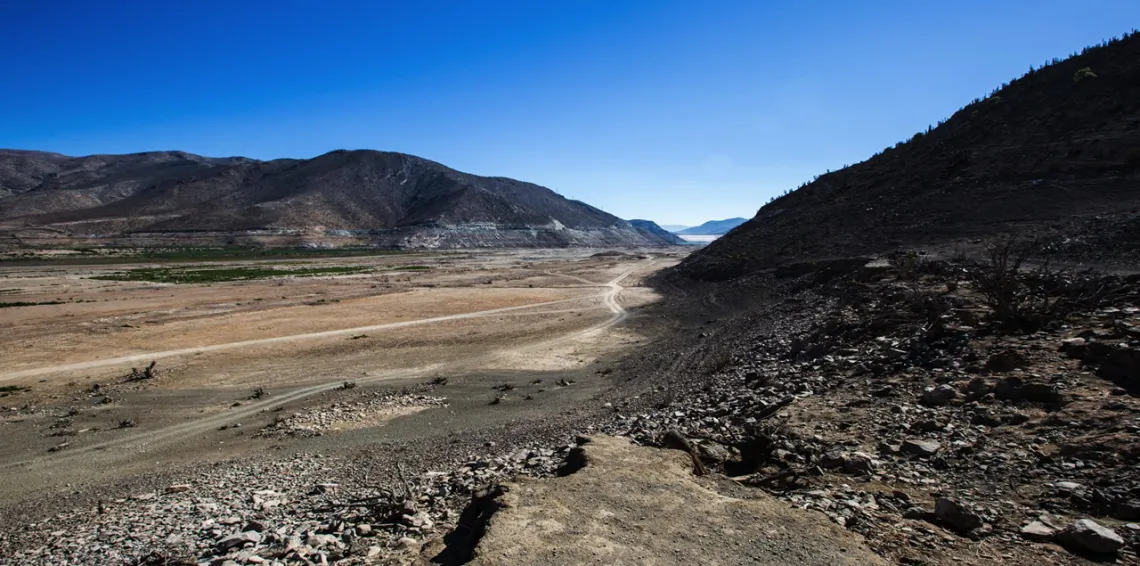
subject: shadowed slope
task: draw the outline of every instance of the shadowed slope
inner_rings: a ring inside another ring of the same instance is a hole
[[[960,110],[943,123],[861,163],[825,175],[763,206],[754,218],[690,258],[678,270],[694,278],[715,279],[733,277],[792,259],[854,255],[1010,232],[1049,237],[1063,232],[1070,237],[1087,233],[1089,239],[1103,239],[1105,228],[1125,235],[1136,233],[1140,223],[1134,212],[1140,202],[1140,35],[1133,34],[1031,72]],[[1122,236],[1099,242],[1097,248],[1123,254],[1136,254],[1139,243]],[[1105,227],[1103,215],[1113,215],[1113,221]]]

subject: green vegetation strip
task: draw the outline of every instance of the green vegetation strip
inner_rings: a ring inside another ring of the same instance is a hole
[[[236,247],[214,248],[153,248],[149,249],[123,248],[77,249],[76,253],[63,255],[41,255],[34,252],[26,252],[21,255],[0,258],[0,264],[7,263],[79,264],[83,265],[125,263],[139,260],[181,262],[268,259],[288,259],[382,256],[405,254],[409,253],[401,250],[366,248],[246,248]]]
[[[32,302],[16,301],[18,302],[0,302],[0,308],[7,308],[20,307],[44,305],[52,305],[65,304],[61,301]]]
[[[412,271],[427,270],[431,269],[430,266],[422,265],[408,265],[406,266],[400,266],[392,268],[392,270]]]
[[[287,276],[296,277],[307,277],[325,275],[340,275],[362,273],[370,270],[366,267],[344,266],[340,267],[318,267],[286,270],[260,267],[208,268],[197,269],[187,268],[141,268],[105,275],[90,277],[93,279],[115,281],[144,281],[179,284],[194,284],[263,279]]]
[[[30,391],[30,388],[22,386],[0,386],[0,398],[6,397],[20,393]]]

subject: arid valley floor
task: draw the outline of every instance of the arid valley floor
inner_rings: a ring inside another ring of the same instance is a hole
[[[599,360],[643,339],[629,329],[613,327],[633,308],[656,300],[653,292],[638,285],[642,277],[676,262],[675,254],[594,256],[595,251],[452,252],[279,260],[256,259],[185,263],[156,263],[143,260],[71,265],[65,260],[10,262],[0,269],[4,301],[50,304],[4,308],[0,322],[0,386],[5,386],[0,447],[0,501],[7,506],[121,484],[179,468],[270,451],[339,450],[391,438],[431,443],[445,434],[557,411],[594,392]],[[325,422],[325,435],[297,439],[255,434],[284,415],[313,410],[381,390],[447,379],[446,406],[383,407],[350,422]],[[191,277],[232,269],[244,276],[257,270],[278,270],[254,279],[181,284]],[[157,270],[181,282],[159,283],[130,279],[142,269]],[[131,380],[132,368],[144,368],[154,361],[155,378]],[[570,374],[575,387],[560,387],[555,382]],[[312,274],[329,267],[351,274]],[[509,394],[491,388],[496,384],[513,387]]]

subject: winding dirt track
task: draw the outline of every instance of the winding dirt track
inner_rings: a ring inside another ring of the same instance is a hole
[[[248,346],[318,338],[467,318],[474,318],[558,303],[563,303],[601,296],[605,305],[613,314],[608,319],[592,326],[536,344],[532,344],[512,349],[527,350],[567,341],[608,328],[622,321],[629,315],[617,299],[623,288],[619,282],[635,272],[653,265],[653,260],[648,260],[623,272],[605,284],[589,283],[607,288],[601,295],[545,302],[411,321],[296,335],[134,355],[121,358],[42,368],[1,376],[0,380],[135,361],[188,354],[203,351],[214,351]],[[303,387],[276,395],[267,400],[255,401],[221,413],[151,431],[143,431],[111,440],[24,460],[0,465],[0,470],[39,465],[58,465],[64,461],[105,457],[113,460],[148,451],[161,444],[169,443],[248,418],[270,408],[309,397],[342,386],[342,380]],[[498,350],[473,359],[427,367],[396,370],[386,374],[354,379],[359,385],[418,378],[442,370],[475,369],[480,363],[504,353]]]
[[[0,374],[0,382],[10,381],[15,379],[76,370],[84,370],[108,366],[124,365],[138,361],[153,360],[205,352],[213,352],[298,341],[354,335],[363,332],[387,330],[419,325],[458,320],[484,317],[544,306],[573,302],[597,296],[587,296],[521,305],[422,319],[317,332],[242,341],[145,353],[78,363],[43,367],[20,371]]]

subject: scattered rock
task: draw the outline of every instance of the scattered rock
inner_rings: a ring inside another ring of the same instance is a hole
[[[926,440],[908,439],[903,442],[901,449],[904,453],[916,456],[922,458],[931,457],[938,453],[942,447],[939,442]]]
[[[1117,519],[1125,521],[1131,521],[1140,520],[1140,499],[1132,499],[1118,503],[1113,515]]]
[[[1057,529],[1051,527],[1040,521],[1034,521],[1020,528],[1020,533],[1025,539],[1036,541],[1046,541],[1052,539],[1057,533]]]
[[[1124,547],[1124,540],[1114,531],[1090,519],[1081,519],[1074,522],[1057,536],[1066,543],[1097,554],[1112,554]]]
[[[216,545],[219,550],[228,551],[244,547],[247,544],[256,544],[260,542],[262,537],[260,533],[252,531],[248,531],[228,536],[217,541]]]
[[[949,385],[943,384],[924,391],[921,399],[923,404],[929,406],[936,407],[945,405],[953,400],[957,397],[957,391]]]
[[[985,365],[987,369],[993,372],[1002,373],[1010,372],[1016,369],[1028,367],[1029,363],[1028,359],[1016,350],[1010,349],[991,355],[987,360]]]
[[[961,533],[967,533],[977,528],[982,525],[982,520],[980,516],[967,509],[959,503],[944,497],[940,497],[936,501],[935,509],[934,513],[937,519],[945,523],[955,530]]]

